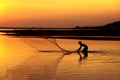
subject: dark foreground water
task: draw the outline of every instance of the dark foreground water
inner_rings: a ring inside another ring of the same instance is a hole
[[[39,38],[27,38],[15,37],[11,37],[0,35],[0,80],[120,80],[120,41],[113,41],[105,40],[107,41],[101,40],[82,40],[82,42],[86,43],[89,47],[89,56],[87,59],[83,59],[81,61],[77,53],[75,53],[68,55],[63,55],[63,54],[57,46],[52,43],[47,39]],[[62,47],[65,49],[70,50],[75,50],[79,47],[78,42],[80,40],[64,39],[56,39],[57,43]]]

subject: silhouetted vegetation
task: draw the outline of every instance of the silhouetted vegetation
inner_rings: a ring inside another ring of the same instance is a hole
[[[86,26],[80,27],[82,26],[76,26],[73,28],[40,28],[42,27],[38,28],[32,28],[34,27],[30,28],[9,28],[9,31],[8,29],[2,30],[0,31],[3,32],[7,32],[5,33],[12,35],[10,34],[15,35],[30,36],[41,36],[39,37],[44,36],[70,36],[68,37],[73,36],[71,37],[76,36],[120,36],[120,21],[119,21],[117,22],[116,22],[104,25],[105,26]]]

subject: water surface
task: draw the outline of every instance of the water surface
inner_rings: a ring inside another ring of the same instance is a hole
[[[120,80],[120,67],[119,69],[120,63],[120,41],[98,40],[82,40],[82,42],[86,43],[89,47],[89,56],[87,59],[83,59],[81,61],[77,53],[75,53],[68,55],[63,55],[63,54],[59,48],[48,40],[49,39],[41,38],[23,38],[18,36],[16,37],[12,37],[0,35],[0,79],[3,80],[108,80]],[[56,39],[57,42],[62,48],[73,51],[79,48],[78,41],[80,40],[68,39]],[[50,51],[52,52],[39,52],[42,51],[47,51],[45,50]],[[50,39],[53,41],[55,40]]]

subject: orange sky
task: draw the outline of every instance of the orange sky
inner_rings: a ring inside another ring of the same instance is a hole
[[[112,22],[120,20],[120,0],[0,0],[0,26],[12,26],[10,27],[17,26],[27,26],[32,27],[36,26],[41,27],[73,27],[77,25],[85,26],[90,25],[88,26],[97,25],[103,25]]]

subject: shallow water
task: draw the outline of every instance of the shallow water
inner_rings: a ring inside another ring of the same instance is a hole
[[[48,40],[49,39],[39,38],[29,38],[15,37],[11,37],[0,35],[0,79],[3,80],[108,80],[120,80],[120,67],[119,69],[120,63],[120,41],[116,41],[92,40],[82,40],[82,42],[86,43],[89,47],[89,57],[86,59],[82,59],[81,61],[77,53],[75,53],[68,55],[63,55],[63,54],[59,48]],[[79,48],[78,41],[80,40],[64,39],[56,39],[57,42],[62,48],[73,51]],[[42,51],[47,51],[45,50],[50,51],[52,52],[39,52]],[[49,40],[53,41],[55,40],[51,39]]]

